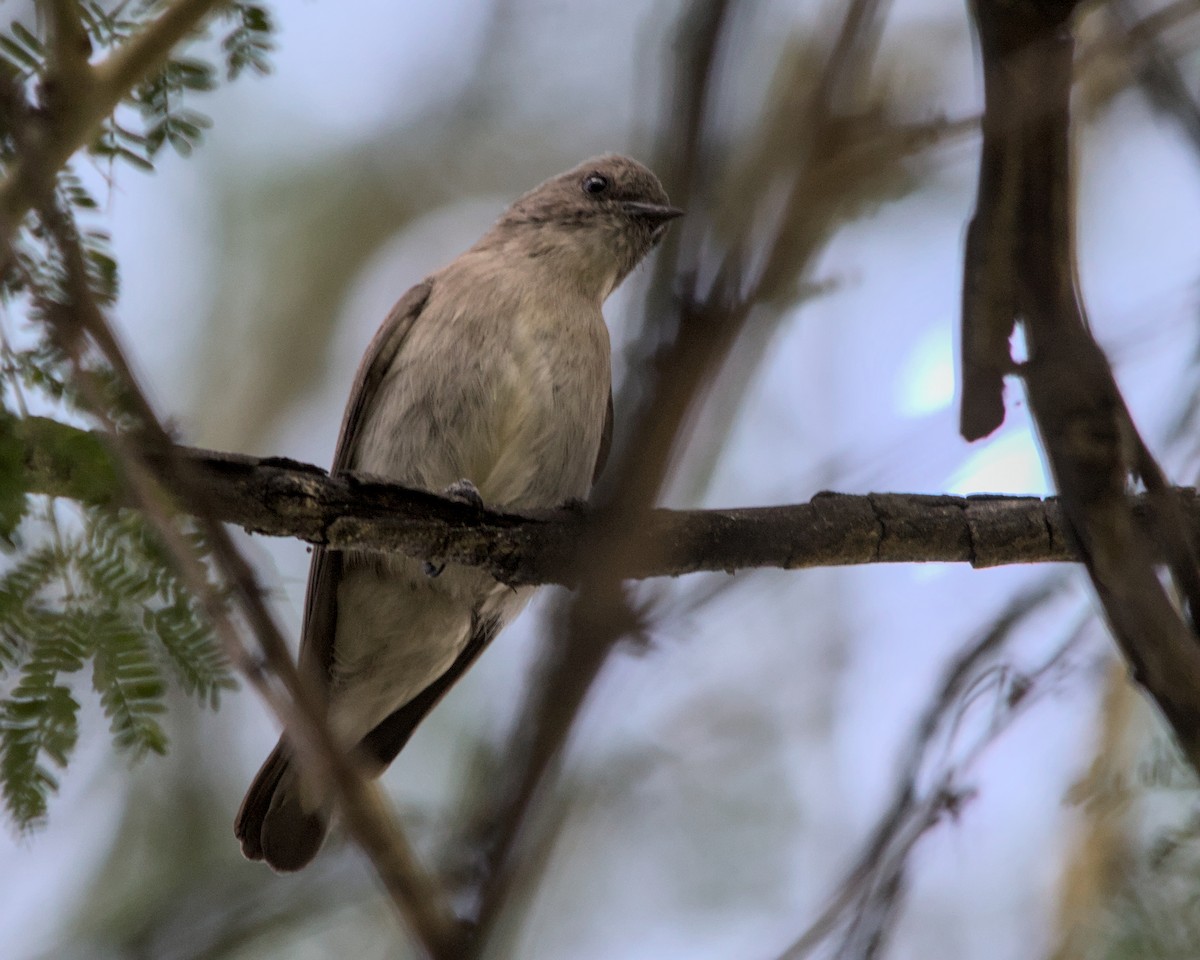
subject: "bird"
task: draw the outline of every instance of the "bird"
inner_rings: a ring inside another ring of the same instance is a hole
[[[552,508],[585,499],[608,458],[613,426],[610,341],[601,306],[683,212],[672,205],[656,174],[631,157],[606,153],[551,178],[516,199],[472,247],[404,293],[380,327],[358,367],[336,445],[331,471],[365,474],[498,509],[516,511]],[[529,600],[534,588],[505,586],[480,569],[449,563],[442,568],[404,555],[316,546],[311,557],[298,662],[323,695],[330,732],[339,748],[353,752],[366,774],[378,777],[397,756],[424,717]],[[333,813],[332,789],[301,770],[285,732],[251,784],[236,817],[234,831],[244,855],[284,873],[309,864],[322,847]]]

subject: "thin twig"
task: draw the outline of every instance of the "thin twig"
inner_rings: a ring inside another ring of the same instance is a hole
[[[664,377],[639,378],[634,370],[629,383],[646,388],[627,443],[617,449],[600,495],[604,504],[599,527],[607,533],[592,553],[581,578],[587,585],[565,616],[567,639],[547,648],[519,714],[519,733],[514,732],[504,753],[511,758],[507,775],[495,790],[498,812],[492,815],[482,855],[482,878],[478,889],[479,933],[472,946],[474,956],[483,950],[508,897],[517,867],[513,856],[521,832],[550,769],[555,766],[587,692],[613,646],[632,625],[613,562],[623,553],[618,544],[636,525],[629,519],[654,502],[672,445],[671,414],[662,403]],[[717,49],[737,4],[695,0],[684,9],[677,28],[678,50],[668,101],[668,114],[680,118],[667,142],[699,148],[713,90]],[[682,183],[667,182],[685,204],[705,164],[703,156],[693,156],[678,165]],[[674,270],[661,266],[646,300],[665,308],[663,292]],[[669,248],[673,262],[682,248],[680,239],[672,237]],[[676,311],[662,308],[649,315],[667,317]],[[685,343],[685,332],[680,325],[675,343]],[[682,363],[671,369],[682,372],[691,367]],[[654,436],[656,424],[666,433]],[[646,331],[655,340],[659,331]]]
[[[598,522],[607,536],[593,546],[580,579],[583,587],[563,619],[566,636],[547,649],[519,721],[520,740],[511,742],[512,776],[500,786],[500,810],[484,869],[479,946],[483,945],[506,900],[517,868],[516,855],[523,826],[535,809],[589,691],[618,640],[639,630],[637,619],[627,605],[618,572],[635,552],[636,535],[645,522],[645,511],[658,499],[675,455],[688,432],[692,411],[728,355],[765,281],[763,273],[747,286],[741,280],[748,274],[749,252],[738,246],[730,250],[709,292],[685,291],[677,303],[675,337],[650,359],[647,371],[636,371],[643,399],[633,418],[629,438],[613,465],[601,499]],[[847,10],[826,66],[825,78],[814,97],[817,117],[833,118],[832,100],[853,86],[852,77],[869,65],[875,19],[881,5],[874,0],[854,0]],[[711,74],[722,23],[685,33],[701,38],[708,56],[691,61],[699,76],[676,78],[674,110],[700,125],[708,113],[703,105],[690,105],[689,98],[713,88]],[[788,229],[799,210],[804,174],[815,154],[799,159],[796,183],[781,230]],[[767,264],[781,274],[794,249],[785,257],[781,237],[768,249]],[[662,558],[666,543],[637,543],[644,557]],[[685,10],[683,24],[704,19],[706,3]],[[677,261],[674,269],[660,274],[695,278],[695,269]],[[703,131],[686,132],[682,143],[704,143]],[[826,143],[827,130],[810,130],[814,143]],[[666,298],[654,290],[647,301],[661,305]]]
[[[1062,593],[1069,581],[1059,576],[1016,597],[983,635],[966,647],[947,669],[942,682],[914,729],[893,798],[827,908],[783,954],[779,960],[799,960],[840,932],[842,939],[838,956],[864,958],[880,947],[903,892],[908,856],[923,836],[974,795],[964,780],[984,753],[1039,696],[1048,693],[1044,681],[1079,641],[1092,614],[1086,615],[1039,668],[1019,675],[999,661],[1020,627]],[[993,712],[987,728],[964,749],[954,750],[965,716],[983,695],[990,695]]]

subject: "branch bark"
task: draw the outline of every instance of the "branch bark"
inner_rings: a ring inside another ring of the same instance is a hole
[[[616,568],[620,578],[631,579],[762,568],[796,569],[877,563],[964,562],[978,568],[1024,563],[1075,562],[1082,558],[1072,545],[1059,499],[1015,496],[878,493],[857,495],[821,492],[805,504],[684,511],[657,509],[643,513]],[[574,584],[579,566],[592,544],[607,534],[605,512],[570,509],[525,515],[481,509],[434,494],[349,474],[332,477],[319,467],[281,458],[265,458],[176,447],[179,461],[205,493],[211,517],[263,535],[291,537],[326,546],[402,552],[421,559],[478,566],[509,585]],[[128,502],[116,472],[78,467],[105,461],[101,436],[40,417],[17,421],[31,491],[113,506]],[[1177,488],[1173,493],[1191,525],[1200,530],[1200,501],[1194,488]],[[1150,496],[1134,498],[1134,516],[1149,530],[1155,515]]]
[[[968,238],[965,266],[962,427],[967,439],[984,434],[1002,419],[1001,379],[1010,360],[1006,340],[1018,316],[1024,323],[1030,358],[1021,368],[1031,406],[1060,494],[1064,517],[1102,604],[1114,637],[1139,682],[1155,700],[1191,765],[1200,771],[1200,652],[1195,621],[1200,612],[1200,577],[1192,528],[1181,518],[1171,518],[1177,506],[1162,471],[1137,430],[1107,360],[1089,330],[1076,281],[1070,152],[1070,101],[1074,47],[1071,19],[1078,0],[1053,0],[1015,5],[997,0],[972,0],[971,10],[979,34],[985,85],[984,141],[976,212]],[[1155,503],[1156,522],[1150,532],[1138,524],[1128,492],[1131,476],[1141,480]],[[1178,610],[1155,567],[1166,565],[1186,609]],[[978,393],[991,404],[970,404],[970,377],[985,384]],[[991,380],[977,376],[990,363]],[[979,348],[972,370],[972,344]]]

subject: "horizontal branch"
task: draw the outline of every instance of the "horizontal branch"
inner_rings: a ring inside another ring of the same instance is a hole
[[[977,567],[1076,560],[1056,498],[898,494],[853,495],[820,492],[807,503],[783,506],[691,511],[651,510],[632,535],[621,577],[638,578],[757,568],[791,569],[875,563],[962,562]],[[520,515],[482,509],[429,493],[352,475],[332,477],[318,467],[280,458],[259,458],[179,447],[180,459],[208,487],[215,518],[259,534],[293,537],[321,545],[397,551],[436,563],[452,562],[481,567],[508,584],[573,583],[579,560],[606,529],[604,514],[583,509]],[[107,460],[101,437],[45,418],[19,421],[31,491],[98,503],[123,501],[115,472],[95,468]],[[1179,489],[1180,503],[1193,523],[1200,521],[1200,508],[1193,488]],[[1150,510],[1143,498],[1136,498],[1137,514],[1146,521]]]

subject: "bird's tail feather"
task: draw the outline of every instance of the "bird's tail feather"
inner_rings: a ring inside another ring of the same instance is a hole
[[[241,844],[242,852],[248,859],[263,860],[276,871],[293,871],[301,869],[315,857],[323,842],[329,826],[329,809],[308,810],[301,802],[301,792],[298,774],[285,741],[281,739],[262,766],[248,790],[235,820],[234,832]]]

